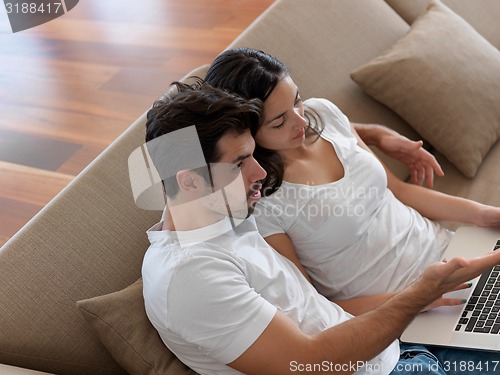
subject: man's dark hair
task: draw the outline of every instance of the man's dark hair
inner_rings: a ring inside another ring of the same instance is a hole
[[[151,158],[163,181],[166,192],[169,197],[174,197],[177,193],[179,188],[175,177],[176,171],[186,169],[182,162],[189,158],[190,150],[182,144],[169,143],[170,151],[160,147],[154,147],[151,141],[175,131],[189,127],[194,125],[206,164],[219,162],[221,156],[218,147],[218,142],[224,135],[229,133],[242,134],[248,130],[254,135],[264,117],[263,103],[257,99],[248,100],[220,89],[215,88],[200,80],[190,85],[178,82],[174,82],[175,87],[161,99],[155,102],[147,114],[146,131],[146,140]],[[195,170],[210,183],[210,168],[203,167]]]

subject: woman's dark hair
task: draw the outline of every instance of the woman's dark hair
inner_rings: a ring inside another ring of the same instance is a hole
[[[267,99],[280,81],[289,75],[287,67],[280,61],[274,57],[262,51],[249,48],[238,48],[227,50],[217,56],[209,68],[204,81],[211,85],[234,93],[248,99],[258,98],[263,102]],[[265,196],[274,193],[282,184],[284,172],[284,160],[277,151],[269,150],[256,145],[254,156],[259,163],[266,170],[267,175],[263,182],[262,194]],[[317,114],[308,109],[305,114],[308,124],[306,131],[306,138],[313,135],[317,137],[320,133],[321,122]],[[255,135],[262,124],[262,121],[256,129],[252,129],[252,135]]]
[[[200,151],[192,149],[201,147],[205,161],[207,164],[219,162],[221,155],[217,146],[219,141],[225,134],[230,133],[242,134],[257,127],[263,119],[263,103],[257,99],[248,100],[223,90],[215,88],[199,80],[191,85],[176,82],[172,83],[175,87],[159,100],[155,102],[147,114],[146,129],[146,143],[153,162],[162,179],[167,195],[172,198],[179,191],[175,175],[178,170],[186,169],[187,159],[192,158],[193,152]],[[182,144],[153,141],[162,136],[195,125],[198,140],[193,143],[194,147],[190,147],[190,141]],[[202,167],[198,172],[210,183],[210,168]],[[166,150],[165,144],[170,147]]]
[[[238,48],[223,52],[214,60],[206,74],[205,82],[215,87],[221,88],[235,93],[248,99],[257,98],[264,102],[275,88],[279,81],[288,75],[288,70],[284,64],[272,56],[262,51],[248,48]]]

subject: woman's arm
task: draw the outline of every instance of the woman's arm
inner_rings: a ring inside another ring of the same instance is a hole
[[[401,181],[381,162],[384,167],[387,174],[388,182],[388,186],[397,198],[405,204],[417,210],[424,216],[432,220],[438,220],[451,221],[482,226],[500,226],[500,208],[489,206],[464,198],[453,196]],[[353,132],[357,137],[359,146],[370,152],[371,151],[353,128]]]
[[[340,306],[344,310],[355,316],[363,314],[376,308],[380,306],[398,293],[392,291],[391,293],[387,293],[368,296],[359,297],[350,299],[342,300],[338,300],[332,301],[336,304]]]
[[[265,239],[269,245],[275,249],[279,253],[294,263],[308,281],[311,282],[311,279],[307,272],[300,262],[297,255],[293,244],[290,238],[287,234],[281,233],[276,234],[265,237]]]
[[[340,306],[346,311],[353,315],[360,315],[368,312],[380,306],[396,295],[396,292],[391,292],[374,295],[366,296],[343,300],[334,300],[333,302]],[[305,269],[300,262],[297,256],[296,251],[291,240],[287,234],[280,233],[266,237],[265,240],[278,252],[293,262],[310,283],[312,282],[310,277]],[[428,309],[446,305],[447,306],[461,304],[464,302],[460,299],[446,298],[441,298],[427,308]],[[471,285],[464,284],[458,288],[460,289],[465,288]],[[352,267],[356,267],[354,263]]]
[[[343,308],[346,311],[354,315],[359,315],[369,311],[379,306],[395,295],[397,293],[386,293],[377,295],[361,297],[350,299],[333,301]],[[279,233],[265,237],[265,240],[279,253],[292,261],[306,278],[309,282],[313,282],[307,272],[298,259],[295,248],[289,236],[283,233]],[[356,267],[354,263],[352,267]]]

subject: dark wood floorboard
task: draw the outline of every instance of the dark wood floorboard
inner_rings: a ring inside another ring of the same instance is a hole
[[[115,139],[167,89],[171,81],[179,79],[197,66],[209,63],[274,1],[268,0],[83,0],[64,16],[37,27],[13,34],[6,14],[0,4],[0,246],[4,243],[27,222]]]

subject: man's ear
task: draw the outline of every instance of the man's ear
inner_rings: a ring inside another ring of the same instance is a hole
[[[187,192],[195,192],[202,187],[202,177],[197,173],[192,170],[182,170],[177,172],[176,177],[179,188]]]

